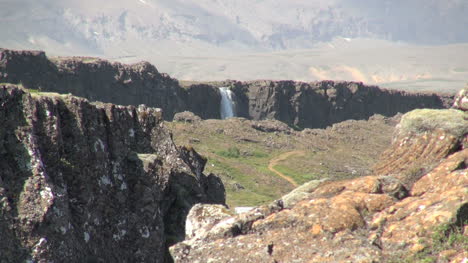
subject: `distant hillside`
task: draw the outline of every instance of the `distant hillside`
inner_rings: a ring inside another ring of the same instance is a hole
[[[328,42],[337,37],[383,39],[393,41],[402,41],[420,44],[442,44],[468,42],[466,31],[468,2],[462,0],[442,1],[433,0],[389,1],[355,0],[309,1],[291,0],[286,2],[280,0],[254,1],[245,0],[227,1],[202,0],[176,1],[159,0],[71,1],[58,1],[6,0],[1,2],[0,21],[0,32],[9,38],[1,38],[0,45],[16,45],[23,47],[45,47],[49,44],[71,50],[78,47],[85,51],[108,54],[118,51],[133,53],[140,48],[154,46],[145,52],[158,54],[161,45],[165,46],[174,44],[172,55],[178,54],[177,45],[187,43],[200,47],[204,45],[240,50],[245,49],[278,50],[296,48],[309,48],[319,42]]]
[[[0,2],[0,47],[4,48],[45,50],[54,55],[82,55],[118,59],[123,62],[134,62],[145,60],[158,65],[159,69],[179,79],[190,80],[212,80],[235,79],[242,80],[265,79],[289,79],[305,81],[330,80],[360,81],[400,89],[457,91],[468,79],[468,69],[466,65],[468,53],[468,35],[466,31],[468,24],[468,2],[463,0],[439,1],[412,0],[408,1],[336,0],[328,1],[274,0],[256,1],[244,0],[226,1],[204,0],[172,0],[60,1],[4,0]]]

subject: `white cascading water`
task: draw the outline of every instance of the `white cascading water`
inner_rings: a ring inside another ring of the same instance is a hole
[[[233,94],[231,90],[227,87],[219,87],[219,89],[221,96],[221,103],[220,107],[221,119],[225,119],[233,117],[235,117],[235,105],[233,99]]]

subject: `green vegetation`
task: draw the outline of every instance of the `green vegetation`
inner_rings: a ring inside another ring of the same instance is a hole
[[[465,221],[460,227],[453,224],[445,224],[438,226],[428,240],[421,239],[419,242],[427,248],[415,254],[400,255],[392,258],[389,262],[394,263],[410,263],[414,262],[423,263],[444,262],[448,262],[449,259],[444,257],[441,252],[450,250],[461,251],[468,251],[468,236],[462,232],[467,225],[468,221]]]
[[[321,174],[323,175],[313,173],[309,173],[305,174],[299,172],[294,169],[294,167],[290,167],[281,165],[274,166],[276,167],[274,168],[287,176],[291,177],[293,180],[299,184],[302,184],[310,181],[313,180],[321,179],[323,177],[328,177],[327,174]]]
[[[336,179],[353,177],[363,175],[376,162],[379,155],[390,143],[393,128],[382,121],[373,123],[365,121],[354,122],[342,128],[328,129],[318,133],[309,133],[299,132],[290,134],[261,132],[252,128],[250,121],[237,118],[223,121],[219,120],[206,120],[195,123],[171,122],[165,123],[173,133],[176,144],[190,146],[208,159],[205,170],[206,173],[213,173],[221,177],[226,188],[228,205],[232,207],[239,206],[254,206],[264,204],[279,198],[295,188],[292,184],[269,169],[270,163],[274,160],[273,168],[301,185],[311,180],[326,178]],[[298,151],[302,153],[289,155],[283,159],[277,157],[293,151]]]
[[[450,109],[439,110],[427,109],[417,109],[419,110],[414,110],[408,113],[403,116],[400,125],[402,133],[420,133],[433,131],[437,129],[440,129],[459,138],[468,132],[468,124],[467,113],[458,110]]]
[[[236,147],[230,147],[226,150],[228,151],[222,151],[218,152],[218,154],[224,157],[231,158],[239,158],[240,154],[240,152],[238,148]]]
[[[1,84],[0,82],[0,85],[13,85],[23,89],[24,87],[22,83],[17,84],[13,83],[6,82],[2,82]]]
[[[41,92],[37,89],[25,89],[30,93],[39,93]]]

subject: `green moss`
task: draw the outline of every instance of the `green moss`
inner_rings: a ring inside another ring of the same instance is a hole
[[[28,89],[26,90],[30,93],[39,93],[41,92],[37,89]]]
[[[451,249],[454,249],[458,251],[468,251],[468,236],[462,232],[464,228],[468,223],[466,220],[461,226],[457,226],[453,224],[444,224],[439,226],[435,228],[432,235],[428,241],[421,239],[419,243],[427,245],[425,249],[415,254],[409,254],[396,256],[392,258],[389,262],[396,263],[411,263],[409,262],[427,263],[438,262],[440,252]]]
[[[438,129],[442,130],[459,138],[468,133],[468,114],[460,110],[448,109],[443,110],[423,109],[417,109],[419,110],[414,110],[404,115],[400,123],[400,132],[404,134],[430,132]]]
[[[219,150],[218,155],[228,158],[239,158],[240,154],[240,150],[236,147],[230,147],[226,150],[228,151],[220,151]]]
[[[0,84],[1,85],[11,85],[16,86],[22,89],[24,89],[24,87],[22,83],[16,84],[18,83],[14,84],[16,83],[3,82],[1,83]]]

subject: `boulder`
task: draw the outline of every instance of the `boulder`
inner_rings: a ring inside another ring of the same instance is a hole
[[[276,120],[263,120],[259,121],[252,121],[251,123],[251,127],[255,129],[263,132],[270,133],[277,132],[287,134],[291,134],[293,131],[288,125],[280,121]]]
[[[201,118],[193,113],[188,111],[183,111],[185,112],[180,112],[175,114],[173,120],[173,121],[189,123],[195,123],[201,121]]]
[[[464,89],[460,90],[456,97],[455,96],[454,102],[452,108],[464,111],[468,111],[468,84]]]

